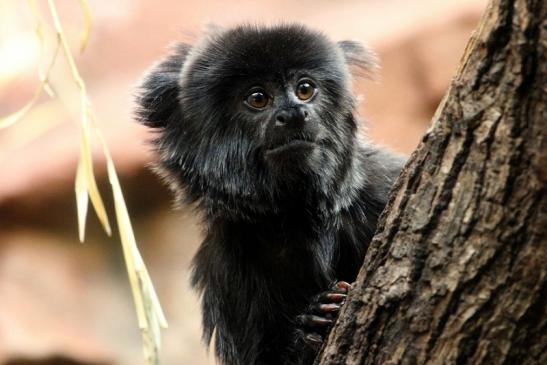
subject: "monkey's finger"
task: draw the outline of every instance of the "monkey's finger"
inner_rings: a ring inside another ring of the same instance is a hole
[[[321,295],[318,301],[318,302],[323,303],[341,303],[345,302],[347,295],[342,293],[326,292]]]
[[[322,345],[323,341],[323,337],[320,335],[316,333],[308,333],[303,336],[303,339],[306,344],[313,348],[317,349]]]
[[[307,315],[301,315],[297,317],[298,322],[303,326],[305,327],[312,328],[323,328],[331,326],[334,320],[315,315],[311,315],[305,314]]]
[[[341,305],[337,303],[331,303],[329,304],[322,304],[318,305],[318,310],[322,313],[328,313],[337,314],[339,311],[341,307]]]
[[[347,294],[330,291],[325,292],[321,293],[314,298],[311,303],[310,308],[312,311],[315,310],[318,305],[325,304],[334,304],[343,305],[347,297]]]
[[[351,286],[352,285],[347,282],[343,281],[339,281],[334,285],[334,289],[339,289],[343,290],[343,292],[347,293],[351,287]]]
[[[329,314],[336,316],[339,311],[341,307],[341,303],[317,303],[310,305],[310,312],[316,314],[320,315]]]

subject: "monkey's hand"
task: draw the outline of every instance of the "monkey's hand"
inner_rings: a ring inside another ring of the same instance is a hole
[[[348,282],[340,281],[333,285],[330,289],[317,295],[304,313],[297,317],[297,321],[298,327],[297,331],[301,341],[316,351],[318,351],[329,332],[339,312],[341,307],[344,303],[348,292],[351,286]]]

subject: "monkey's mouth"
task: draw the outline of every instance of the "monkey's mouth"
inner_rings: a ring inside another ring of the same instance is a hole
[[[310,136],[306,134],[298,134],[296,135],[286,136],[282,139],[277,140],[276,143],[268,145],[265,151],[266,155],[281,153],[287,151],[297,149],[311,149],[317,146],[315,139]]]

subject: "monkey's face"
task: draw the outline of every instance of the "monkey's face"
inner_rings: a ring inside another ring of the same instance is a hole
[[[261,83],[250,88],[242,101],[244,108],[245,118],[258,127],[257,142],[261,143],[262,157],[266,163],[277,165],[288,164],[287,160],[294,160],[301,165],[307,166],[311,157],[316,155],[321,141],[327,137],[320,115],[320,92],[316,81],[305,72],[300,75],[283,75],[278,82],[266,79]]]
[[[284,196],[293,196],[314,188],[326,191],[336,184],[348,162],[355,139],[354,103],[349,84],[348,61],[363,49],[352,43],[333,43],[322,35],[300,26],[291,25],[268,28],[240,27],[211,35],[202,43],[190,49],[182,50],[178,60],[172,58],[159,65],[145,80],[140,115],[144,123],[163,129],[158,139],[163,169],[197,199],[215,197],[215,199],[245,199],[254,203],[276,200]],[[167,71],[178,67],[176,83],[166,93]],[[161,107],[161,103],[176,96],[176,103]],[[176,112],[168,113],[169,108],[175,108]]]

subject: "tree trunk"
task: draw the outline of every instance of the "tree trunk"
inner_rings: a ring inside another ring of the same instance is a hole
[[[546,58],[547,36],[546,7],[543,0],[493,0],[468,46],[457,74],[434,118],[434,124],[410,159],[394,189],[355,285],[327,342],[315,364],[547,364],[547,213],[544,190],[547,179],[547,151],[544,145],[547,114],[547,62]]]

